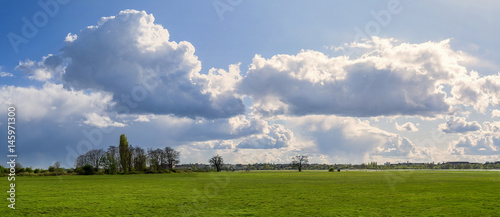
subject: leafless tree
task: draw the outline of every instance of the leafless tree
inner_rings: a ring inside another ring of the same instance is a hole
[[[302,170],[302,166],[303,168],[304,164],[307,164],[308,162],[308,156],[304,155],[299,155],[294,157],[293,156],[292,161],[293,159],[292,164],[298,166],[298,169],[300,173]]]
[[[216,169],[218,173],[219,172],[222,170],[223,160],[222,155],[221,157],[218,153],[216,156],[212,157],[209,161],[209,163],[213,165]]]
[[[165,150],[166,159],[165,159],[169,169],[172,170],[174,166],[180,162],[179,157],[180,159],[180,152],[176,151],[170,147],[166,147]]]
[[[54,163],[54,166],[56,174],[59,174],[61,169],[60,162],[59,163],[58,161]]]
[[[158,171],[160,170],[162,165],[166,162],[164,162],[165,153],[164,155],[164,150],[160,149],[152,150],[154,149],[149,149],[148,151],[149,159],[150,169],[154,171]]]
[[[87,164],[92,164],[92,162],[90,160],[89,155],[85,154],[78,156],[76,160],[75,166],[76,168],[85,166]]]
[[[133,155],[135,151],[135,146],[134,148],[131,144],[128,149],[129,154],[128,152],[127,157],[128,157],[127,164],[127,171],[132,171],[134,163],[133,160],[134,160]]]
[[[248,172],[250,171],[252,166],[249,164],[245,167],[245,171]]]
[[[106,154],[105,159],[104,157],[103,162],[104,166],[108,173],[113,174],[119,171],[120,169],[121,164],[119,163],[121,162],[120,159],[119,147],[115,146],[110,146],[107,151]]]
[[[77,168],[82,167],[83,164],[84,166],[83,162],[84,160],[83,159],[84,155],[79,155],[76,160],[75,163],[75,167]]]
[[[92,166],[97,169],[99,168],[99,167],[104,161],[105,156],[106,152],[105,152],[101,149],[94,149],[87,152],[87,153],[78,157],[76,163],[76,167],[82,167],[88,164]]]
[[[134,165],[133,165],[136,170],[141,171],[145,169],[146,168],[147,156],[145,153],[144,149],[143,149],[139,147],[135,147],[132,154],[133,158]]]
[[[87,152],[87,155],[89,155],[89,159],[91,163],[89,164],[91,165],[96,169],[98,169],[101,164],[102,166],[103,159],[104,161],[105,153],[103,149],[94,149]]]

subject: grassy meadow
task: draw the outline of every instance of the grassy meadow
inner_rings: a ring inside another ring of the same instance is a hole
[[[3,198],[4,204],[0,210],[1,216],[500,216],[500,172],[496,171],[428,171],[344,171],[340,172],[312,171],[262,171],[240,172],[122,175],[16,177],[16,210],[7,209],[8,201]],[[6,177],[2,177],[0,184],[6,190],[9,183]]]

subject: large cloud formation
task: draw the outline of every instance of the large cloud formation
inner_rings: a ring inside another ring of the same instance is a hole
[[[90,26],[82,30],[76,35],[69,34],[66,40],[66,46],[61,49],[61,58],[65,59],[67,63],[62,79],[64,86],[69,89],[103,91],[112,93],[118,112],[135,113],[173,114],[179,116],[191,117],[220,118],[231,117],[243,113],[245,109],[241,99],[237,97],[230,91],[233,85],[239,78],[239,69],[233,67],[227,72],[223,70],[213,70],[207,75],[200,75],[201,63],[194,54],[195,50],[191,43],[185,41],[177,42],[169,41],[169,34],[168,30],[155,23],[153,15],[133,10],[126,10],[121,12],[116,16],[104,17],[99,21],[97,26]],[[225,74],[225,86],[221,87],[212,84],[219,84],[222,76],[220,72]]]
[[[449,40],[418,44],[398,43],[392,39],[381,39],[375,37],[362,46],[370,49],[358,58],[340,56],[331,58],[320,52],[308,50],[303,51],[296,55],[277,55],[267,59],[256,55],[248,72],[240,86],[240,91],[253,99],[253,107],[257,112],[268,115],[281,114],[295,115],[318,114],[333,114],[343,116],[355,116],[359,117],[389,115],[409,115],[432,116],[449,112],[451,105],[447,100],[447,94],[442,89],[444,84],[450,84],[450,80],[458,76],[467,74],[467,69],[459,63],[467,56],[461,52],[454,52],[449,45]]]

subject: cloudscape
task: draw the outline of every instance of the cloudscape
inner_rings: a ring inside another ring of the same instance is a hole
[[[47,13],[46,20],[31,15],[45,9],[35,4],[22,11],[13,11],[1,17],[12,16],[12,24],[2,24],[0,77],[0,126],[7,126],[7,108],[15,105],[17,114],[17,152],[22,166],[47,167],[57,161],[67,168],[74,167],[76,157],[90,150],[118,146],[120,134],[126,134],[131,145],[146,149],[170,146],[181,152],[180,163],[206,163],[211,156],[219,154],[229,163],[289,163],[293,155],[306,154],[312,163],[421,162],[465,161],[477,162],[498,161],[500,157],[500,55],[498,4],[487,6],[470,2],[454,2],[446,5],[406,1],[383,4],[372,3],[357,7],[352,3],[341,3],[357,13],[347,13],[337,6],[332,8],[306,3],[269,3],[259,12],[253,11],[263,5],[262,1],[245,1],[220,9],[210,2],[193,5],[178,3],[178,10],[156,2],[139,5],[130,2],[85,13],[77,11],[81,6],[98,3],[74,2],[59,5],[55,14]],[[430,15],[423,13],[431,7],[442,12]],[[6,137],[5,129],[0,136]]]

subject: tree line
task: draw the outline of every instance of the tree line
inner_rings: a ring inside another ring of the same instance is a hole
[[[80,174],[84,174],[88,175],[101,171],[106,174],[129,173],[146,173],[150,172],[155,173],[168,172],[175,171],[173,167],[180,162],[180,152],[177,151],[170,147],[151,149],[146,150],[140,147],[135,147],[129,144],[126,136],[123,133],[120,137],[119,146],[109,146],[107,150],[99,149],[93,149],[82,155],[78,156],[75,165],[75,171]]]

